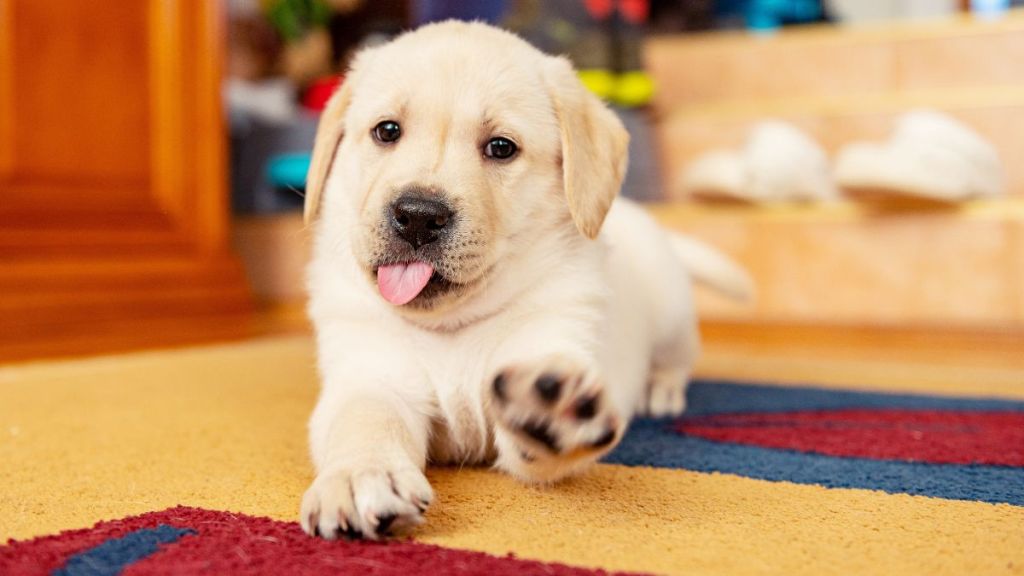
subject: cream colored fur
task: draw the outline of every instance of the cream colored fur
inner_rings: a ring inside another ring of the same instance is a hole
[[[684,388],[699,347],[689,275],[665,234],[642,209],[615,197],[625,171],[627,135],[617,118],[581,86],[567,61],[542,54],[515,36],[484,25],[450,22],[422,28],[360,55],[325,114],[316,141],[306,209],[315,237],[314,257],[309,268],[309,313],[316,327],[322,394],[310,422],[311,453],[318,473],[302,502],[301,522],[307,532],[329,538],[356,533],[372,538],[418,523],[434,496],[423,472],[426,463],[491,464],[526,482],[551,482],[582,470],[615,446],[635,413],[676,414],[684,408]],[[458,230],[434,264],[456,287],[427,302],[395,306],[382,299],[374,282],[374,262],[385,256],[387,231],[382,216],[399,191],[412,184],[445,195],[457,209]],[[482,147],[493,136],[509,137],[521,147],[517,157],[501,163],[484,157]],[[385,119],[400,122],[403,136],[394,145],[382,146],[371,137],[373,126]],[[537,394],[536,379],[551,374],[563,380],[558,398],[546,403]],[[544,422],[557,450],[523,432],[528,422]],[[573,411],[587,398],[596,398],[593,415],[576,418]],[[722,258],[709,250],[698,259]]]

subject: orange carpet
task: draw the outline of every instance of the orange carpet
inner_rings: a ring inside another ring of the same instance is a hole
[[[767,448],[734,442],[710,453],[687,469],[629,465],[629,453],[618,457],[622,464],[602,464],[586,475],[551,488],[525,487],[495,472],[476,469],[434,469],[428,473],[439,497],[426,522],[413,536],[415,543],[556,563],[583,568],[678,574],[937,574],[1024,573],[1024,507],[1012,498],[950,498],[940,491],[909,493],[883,486],[842,487],[841,483],[782,479],[720,463],[729,450],[768,450],[807,460],[797,468],[815,468],[821,454],[804,455],[796,448]],[[0,541],[56,534],[62,530],[87,528],[97,522],[184,506],[292,522],[312,473],[306,456],[305,423],[317,390],[312,344],[303,336],[208,347],[0,367]],[[1024,390],[1008,386],[993,400],[980,398],[978,408],[992,408],[987,402],[1019,402]],[[775,395],[739,387],[761,400]],[[730,388],[705,388],[711,395]],[[714,442],[688,436],[690,442]],[[946,402],[940,395],[927,402]]]

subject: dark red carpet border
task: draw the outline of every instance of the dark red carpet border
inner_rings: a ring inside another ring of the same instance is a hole
[[[835,456],[943,464],[973,464],[1016,467],[1024,467],[1024,413],[999,411],[960,412],[954,411],[890,409],[850,409],[769,413],[721,414],[684,418],[677,426],[685,434],[710,440],[778,449],[785,449]]]
[[[0,574],[7,576],[90,573],[118,573],[128,575],[188,575],[202,573],[223,575],[292,574],[308,575],[331,573],[405,576],[410,574],[451,575],[485,574],[492,576],[531,574],[548,574],[558,576],[607,574],[603,571],[519,559],[512,556],[498,557],[478,552],[450,549],[406,540],[381,543],[357,541],[327,541],[306,536],[297,524],[239,514],[184,507],[99,523],[93,527],[25,541],[10,541],[0,548]],[[176,528],[181,536],[172,542],[162,543],[121,568],[109,571],[77,572],[69,559],[86,556],[113,543],[123,543],[139,532]]]

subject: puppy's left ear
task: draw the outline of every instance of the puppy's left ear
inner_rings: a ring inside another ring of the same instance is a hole
[[[314,221],[317,215],[328,176],[338,147],[343,136],[344,128],[344,116],[351,100],[351,91],[350,82],[346,79],[340,88],[329,100],[320,118],[315,138],[311,161],[307,176],[304,205],[304,220],[307,225]]]
[[[579,231],[590,239],[596,238],[613,201],[620,189],[627,169],[629,136],[619,118],[595,96],[582,85],[568,59],[549,57],[545,63],[545,78],[560,126],[562,153],[563,184],[570,212]]]

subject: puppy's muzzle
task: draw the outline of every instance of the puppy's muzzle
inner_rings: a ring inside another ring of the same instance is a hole
[[[390,224],[397,236],[406,241],[415,249],[434,242],[441,238],[452,221],[453,213],[449,206],[443,201],[416,194],[405,194],[393,202],[390,207],[391,219]]]

